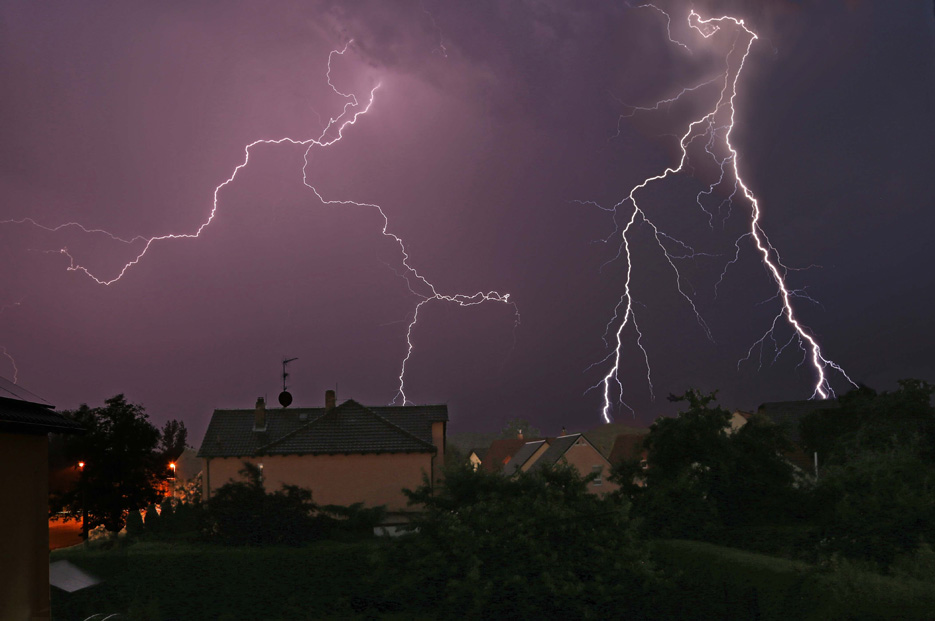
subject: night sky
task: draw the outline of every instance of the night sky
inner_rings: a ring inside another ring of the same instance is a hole
[[[122,393],[146,407],[154,422],[183,418],[197,446],[213,408],[251,408],[259,395],[276,401],[283,356],[294,357],[289,382],[297,406],[320,406],[328,388],[366,404],[385,404],[397,397],[408,323],[429,289],[406,270],[398,243],[382,234],[384,221],[376,207],[323,203],[303,182],[304,146],[255,145],[248,164],[219,193],[216,217],[197,239],[158,241],[119,281],[105,287],[69,267],[68,253],[102,280],[112,280],[143,247],[69,227],[45,230],[71,221],[126,239],[195,232],[211,212],[214,191],[244,161],[244,146],[258,139],[314,139],[348,101],[328,87],[328,54],[353,39],[344,55],[332,55],[333,86],[364,103],[379,82],[372,107],[332,145],[310,149],[306,180],[327,200],[379,204],[417,271],[443,295],[507,292],[514,306],[494,301],[466,308],[438,299],[421,305],[405,377],[409,402],[449,404],[451,431],[492,431],[518,416],[547,432],[588,429],[602,422],[600,382],[610,365],[603,335],[622,292],[629,264],[617,255],[628,210],[608,211],[643,180],[679,163],[678,136],[718,100],[723,78],[649,112],[638,110],[722,75],[740,29],[726,27],[707,39],[688,27],[689,2],[656,2],[672,15],[670,42],[663,12],[620,2],[413,2],[68,2],[0,4],[0,308],[0,373],[64,410]],[[732,136],[742,177],[761,203],[763,228],[789,270],[798,315],[822,348],[854,380],[885,391],[907,376],[935,381],[935,243],[935,31],[932,2],[776,2],[693,2],[704,18],[733,14],[758,33],[740,78]],[[646,224],[631,238],[633,306],[652,370],[653,400],[635,333],[625,329],[619,377],[627,405],[612,409],[616,422],[646,424],[676,408],[664,397],[692,388],[715,390],[726,407],[750,409],[765,401],[809,398],[816,378],[794,343],[777,355],[769,339],[738,366],[779,312],[775,288],[748,239],[719,285],[718,280],[750,218],[750,205],[724,184],[697,200],[719,174],[711,158],[695,157],[683,171],[640,192],[641,205],[661,230],[695,249],[695,259],[677,259],[682,285],[712,332],[708,340]],[[774,339],[781,348],[793,334],[781,324]],[[839,373],[830,382],[839,393],[850,386]]]

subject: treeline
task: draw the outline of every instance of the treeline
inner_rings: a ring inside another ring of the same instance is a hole
[[[643,466],[635,460],[615,466],[614,476],[633,505],[633,515],[642,521],[641,532],[653,538],[685,538],[731,545],[817,562],[830,562],[843,557],[884,573],[918,551],[930,551],[935,539],[935,409],[932,405],[933,386],[920,380],[903,380],[896,391],[879,393],[863,386],[839,397],[836,407],[807,414],[800,423],[801,449],[809,456],[819,454],[818,478],[811,469],[799,471],[786,457],[795,449],[789,439],[791,431],[755,415],[737,431],[729,434],[730,413],[714,404],[714,396],[691,391],[678,398],[689,406],[675,418],[657,420],[644,443],[649,454]]]

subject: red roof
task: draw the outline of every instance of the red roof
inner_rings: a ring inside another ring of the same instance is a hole
[[[495,440],[490,446],[482,462],[482,466],[486,471],[493,472],[500,472],[505,465],[520,448],[529,440],[521,438],[511,438],[507,439]]]

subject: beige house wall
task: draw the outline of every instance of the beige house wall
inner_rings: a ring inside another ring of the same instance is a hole
[[[4,489],[3,506],[0,512],[0,619],[14,621],[50,618],[48,512],[48,435],[35,435],[0,433],[0,453],[3,457],[4,468],[0,468],[0,489]]]
[[[205,460],[205,486],[210,495],[227,482],[243,480],[239,472],[245,460],[262,466],[264,485],[268,492],[279,490],[283,484],[300,486],[312,490],[314,502],[321,505],[333,504],[344,505],[362,502],[368,507],[385,505],[389,511],[408,510],[407,499],[402,492],[403,488],[415,489],[422,484],[425,476],[430,476],[433,464],[432,453],[377,453],[379,454],[265,456],[248,458],[214,458]]]
[[[593,467],[598,466],[602,467],[600,484],[591,483],[588,487],[591,492],[601,495],[620,489],[618,485],[607,480],[611,468],[609,462],[592,446],[583,438],[565,452],[562,460],[576,468],[581,475],[589,475],[592,471]]]

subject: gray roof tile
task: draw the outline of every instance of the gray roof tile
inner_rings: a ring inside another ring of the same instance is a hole
[[[435,450],[432,440],[432,422],[447,422],[447,405],[365,407],[351,399],[329,411],[324,408],[266,409],[267,428],[263,431],[253,431],[255,410],[215,410],[199,451],[199,457],[240,457],[252,455],[396,452],[431,452]]]
[[[42,434],[51,433],[84,433],[84,428],[76,422],[52,410],[52,406],[46,404],[32,402],[14,398],[0,397],[0,429],[16,433]]]
[[[507,476],[511,476],[525,464],[534,453],[542,447],[543,443],[547,443],[547,440],[537,440],[525,443],[512,457],[508,463],[503,467],[503,474]]]

